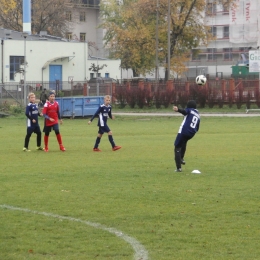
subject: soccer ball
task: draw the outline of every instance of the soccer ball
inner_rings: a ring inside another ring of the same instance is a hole
[[[196,84],[202,86],[200,85],[205,85],[207,81],[207,78],[203,75],[198,75],[195,80]]]

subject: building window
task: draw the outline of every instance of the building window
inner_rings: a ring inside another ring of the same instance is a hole
[[[85,12],[80,12],[80,22],[85,22],[86,21],[86,17]]]
[[[232,48],[223,48],[224,56],[224,60],[232,60]]]
[[[68,40],[72,40],[72,34],[73,33],[69,32],[66,34],[66,37]]]
[[[215,38],[217,35],[217,27],[214,27],[214,26],[210,28],[210,32]]]
[[[84,42],[86,39],[86,33],[80,33],[80,41]]]
[[[222,4],[223,8],[223,14],[229,14],[229,5],[227,1]]]
[[[217,55],[214,53],[216,53],[216,49],[214,48],[210,48],[206,50],[208,50],[208,60],[216,60],[217,59]]]
[[[109,78],[109,73],[105,73],[105,78]]]
[[[229,26],[224,26],[223,29],[223,38],[229,38]]]
[[[239,52],[243,52],[247,53],[249,51],[248,47],[239,47]]]
[[[207,3],[207,15],[215,15],[216,13],[216,3]]]
[[[90,79],[93,79],[94,77],[94,73],[90,73]]]
[[[14,80],[15,78],[15,73],[18,73],[20,70],[21,65],[24,64],[24,56],[10,56],[10,80]]]
[[[66,12],[66,20],[68,21],[72,21],[72,13],[70,12]]]

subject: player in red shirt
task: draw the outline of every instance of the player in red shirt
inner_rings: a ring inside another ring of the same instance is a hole
[[[44,140],[45,146],[44,151],[46,152],[50,151],[48,149],[48,143],[49,135],[52,130],[52,128],[55,132],[60,148],[61,152],[66,150],[62,143],[62,138],[59,131],[59,127],[58,120],[60,120],[60,124],[62,124],[62,120],[60,116],[59,107],[59,105],[57,101],[55,101],[55,95],[52,91],[49,94],[49,99],[45,104],[43,110],[43,115],[45,118],[45,126],[43,132],[45,132]]]

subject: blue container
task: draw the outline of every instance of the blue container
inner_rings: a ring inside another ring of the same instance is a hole
[[[99,107],[100,105],[104,103],[104,96],[93,96],[89,97],[64,97],[60,98],[58,97],[54,99],[59,103],[60,111],[60,113],[62,117],[81,117],[90,116],[94,115],[94,114]]]

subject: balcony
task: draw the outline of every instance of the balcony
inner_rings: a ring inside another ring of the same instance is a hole
[[[73,5],[77,7],[87,8],[98,9],[100,8],[100,0],[72,0],[70,1],[71,5]]]

